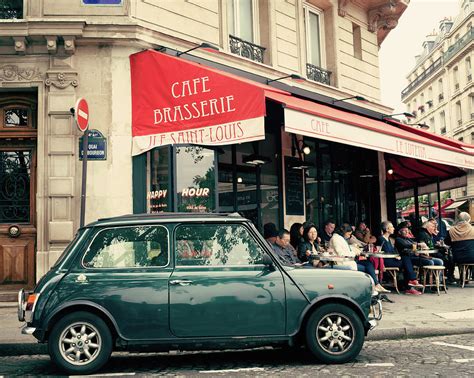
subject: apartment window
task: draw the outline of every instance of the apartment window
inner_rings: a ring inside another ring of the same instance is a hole
[[[470,106],[470,110],[471,116],[470,115],[471,120],[474,120],[474,93],[473,95],[468,98],[470,98],[469,102]]]
[[[258,0],[227,0],[227,20],[228,26],[230,51],[234,54],[262,63],[264,62],[264,57],[265,47],[258,46],[261,42],[260,27],[260,18],[258,6]]]
[[[471,62],[470,57],[468,57],[465,62],[466,72],[467,80],[469,83],[472,79]]]
[[[438,82],[438,98],[440,102],[444,99],[443,87],[443,83],[442,79],[439,79]]]
[[[23,17],[23,0],[8,0],[10,1],[6,1],[0,2],[0,19],[22,19]]]
[[[456,108],[456,113],[457,125],[458,127],[462,125],[462,110],[461,103],[462,102],[458,101],[455,106]]]
[[[321,35],[321,30],[322,20],[323,16],[321,12],[314,8],[306,6],[304,9],[305,19],[306,42],[307,48],[307,62],[313,65],[318,67],[322,67],[323,65],[322,53],[323,49]]]
[[[446,132],[446,120],[445,113],[446,112],[442,111],[439,116],[440,120],[440,124],[439,122],[440,128],[440,133],[442,134]]]
[[[228,26],[229,34],[240,38],[248,42],[259,43],[258,38],[258,11],[257,2],[252,0],[228,0],[227,4],[228,22]]]
[[[471,135],[471,142],[469,143],[474,144],[474,132],[472,132]]]
[[[430,108],[433,106],[433,90],[431,86],[428,89],[428,94],[427,103]]]
[[[460,90],[459,89],[459,71],[457,65],[453,70],[453,75],[454,91]]]
[[[436,132],[435,124],[435,120],[434,117],[432,117],[429,119],[429,123],[430,129],[434,132]]]
[[[354,56],[358,59],[362,59],[362,44],[361,27],[353,22],[352,26],[353,34],[353,40]]]

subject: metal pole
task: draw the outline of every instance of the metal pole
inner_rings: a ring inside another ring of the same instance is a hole
[[[81,198],[80,221],[80,227],[82,228],[84,225],[85,216],[86,196],[86,190],[87,168],[87,162],[88,158],[87,154],[88,146],[88,130],[85,130],[83,137],[83,147],[82,151],[83,151],[82,177]]]
[[[437,178],[437,183],[436,181],[437,186],[437,190],[438,206],[438,214],[439,220],[438,218],[439,226],[439,230],[441,230],[442,215],[441,212],[441,202],[440,185],[440,181],[438,176]]]
[[[415,209],[415,222],[414,226],[416,234],[417,235],[419,227],[420,227],[419,220],[420,215],[419,210],[418,188],[418,185],[415,181],[414,191]]]

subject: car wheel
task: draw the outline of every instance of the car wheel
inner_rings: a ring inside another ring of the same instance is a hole
[[[110,330],[104,321],[95,315],[87,312],[77,312],[67,315],[58,321],[54,326],[50,334],[48,342],[49,353],[52,360],[58,367],[69,373],[89,374],[98,370],[108,361],[112,350],[112,338]]]
[[[363,345],[365,336],[362,322],[359,316],[350,308],[344,305],[338,304],[325,304],[316,310],[309,318],[306,329],[306,340],[309,349],[316,358],[324,363],[344,363],[352,360],[358,355]]]

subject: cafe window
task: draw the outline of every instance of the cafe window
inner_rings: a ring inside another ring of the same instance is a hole
[[[169,171],[170,163],[170,147],[154,148],[150,153],[149,166],[150,171],[149,178],[149,189],[147,193],[147,209],[149,213],[167,212],[172,211],[172,207],[171,203],[172,198],[171,185],[171,176]]]
[[[262,264],[263,251],[249,231],[242,225],[192,224],[194,225],[181,225],[176,230],[176,265],[181,266],[193,266],[197,265],[210,266],[245,266],[258,264]]]

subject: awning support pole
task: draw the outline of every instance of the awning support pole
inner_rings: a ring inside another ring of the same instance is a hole
[[[418,185],[415,181],[414,191],[415,211],[415,225],[414,223],[415,228],[416,236],[418,232],[418,230],[420,227],[419,221],[420,217],[419,207],[418,192]]]
[[[440,180],[438,176],[437,178],[437,183],[436,181],[437,189],[438,207],[438,217],[439,217],[438,221],[439,225],[438,226],[440,231],[441,229],[442,215],[441,208],[442,210],[441,203],[440,184]]]

